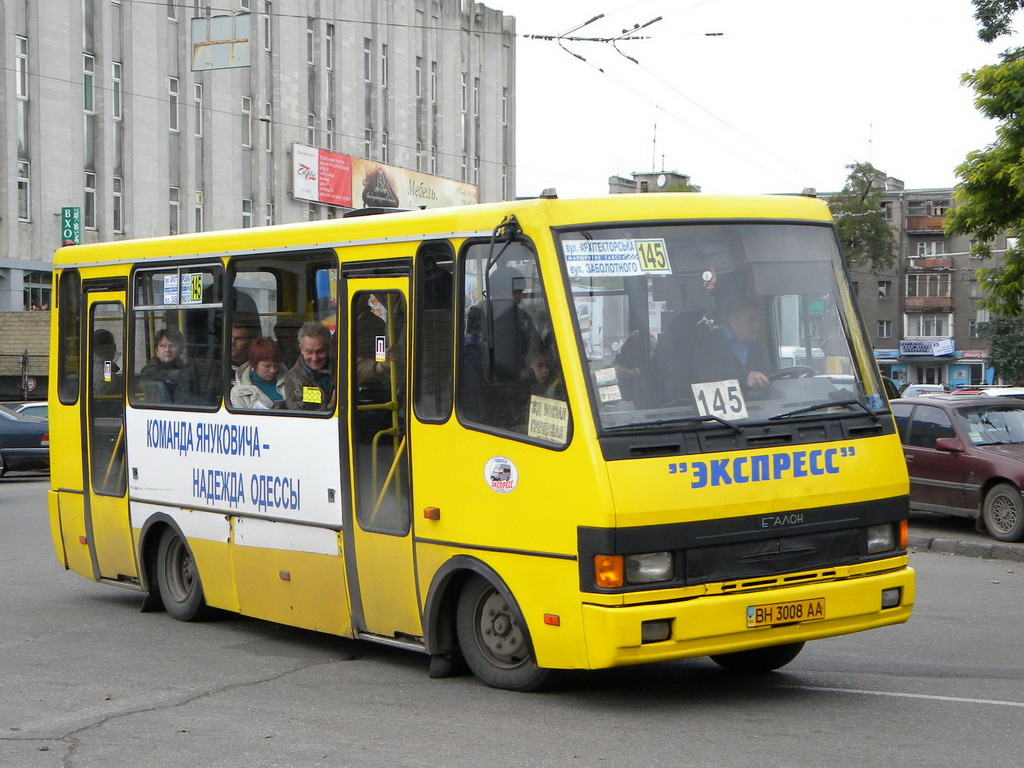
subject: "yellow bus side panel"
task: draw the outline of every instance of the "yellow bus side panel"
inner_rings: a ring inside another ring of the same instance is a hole
[[[55,548],[55,553],[59,562],[66,568],[68,567],[66,548],[63,538],[62,528],[60,516],[60,499],[59,494],[55,491],[51,490],[47,492],[48,509],[48,513],[51,536],[51,540]]]
[[[584,640],[580,594],[578,590],[578,567],[576,561],[473,550],[459,551],[446,547],[422,543],[416,552],[421,588],[425,593],[436,570],[454,555],[462,555],[479,560],[494,569],[512,593],[527,623],[539,666],[570,669],[586,669],[588,665]],[[558,625],[545,623],[545,615],[557,617]]]
[[[851,633],[904,622],[909,618],[915,595],[914,571],[910,568],[875,575],[762,592],[711,596],[691,601],[616,607],[586,605],[583,610],[587,647],[592,669],[741,651],[765,646],[809,640]],[[748,629],[746,623],[748,606],[810,599],[825,598],[825,619],[766,628]],[[667,620],[672,621],[672,635],[667,641],[641,644],[641,622]],[[892,609],[881,610],[881,591],[889,588],[903,588],[902,604]]]
[[[56,496],[56,511],[60,519],[59,528],[55,528],[51,517],[51,532],[60,536],[66,559],[66,567],[90,579],[94,578],[92,563],[86,536],[84,509],[84,495],[76,493],[58,492]],[[54,508],[51,504],[51,516],[54,512]]]
[[[186,541],[192,553],[199,574],[207,604],[213,607],[233,612],[240,612],[239,603],[235,588],[235,581],[229,548],[227,542],[190,538]]]
[[[352,634],[344,575],[344,563],[340,556],[232,545],[231,556],[238,587],[238,610],[245,615],[307,629],[344,636]]]

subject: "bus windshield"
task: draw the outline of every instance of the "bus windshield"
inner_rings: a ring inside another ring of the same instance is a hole
[[[590,384],[602,429],[616,431],[670,424],[695,427],[724,421],[737,427],[754,422],[872,412],[885,408],[879,377],[864,350],[856,349],[856,316],[832,229],[815,225],[728,222],[713,224],[653,224],[565,230],[558,233],[575,307],[580,355],[588,363]]]

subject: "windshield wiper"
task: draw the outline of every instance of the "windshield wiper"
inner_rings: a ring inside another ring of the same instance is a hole
[[[655,429],[669,427],[687,423],[716,422],[733,430],[738,434],[743,433],[743,427],[715,415],[708,414],[657,420],[617,425],[604,428],[606,432],[620,431],[637,428],[646,429]]]
[[[768,418],[768,421],[772,421],[779,420],[836,406],[842,405],[857,406],[861,408],[877,422],[879,416],[858,399],[854,398],[849,398],[820,403],[800,408],[774,415]]]

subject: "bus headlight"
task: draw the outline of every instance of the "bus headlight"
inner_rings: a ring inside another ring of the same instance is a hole
[[[896,527],[891,523],[885,523],[868,527],[867,532],[867,550],[868,554],[874,554],[888,551],[896,548]]]
[[[655,552],[640,554],[628,555],[625,559],[625,572],[627,584],[643,584],[670,581],[673,577],[672,553],[668,552]]]

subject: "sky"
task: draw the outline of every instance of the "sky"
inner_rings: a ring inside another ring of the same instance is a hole
[[[609,176],[670,169],[687,175],[707,193],[736,194],[798,192],[810,187],[824,193],[842,189],[851,163],[867,161],[914,189],[950,187],[956,183],[955,169],[969,152],[993,142],[995,123],[981,117],[973,107],[974,91],[960,82],[963,73],[997,61],[1001,51],[1024,42],[1018,32],[988,45],[978,39],[971,0],[487,0],[486,4],[516,18],[517,45],[516,96],[517,195],[534,196],[553,186],[561,198],[607,195]],[[661,16],[661,20],[635,33],[648,39],[618,42],[618,52],[608,43],[532,40],[528,35],[560,35],[601,13],[606,15],[573,34],[607,38]]]

